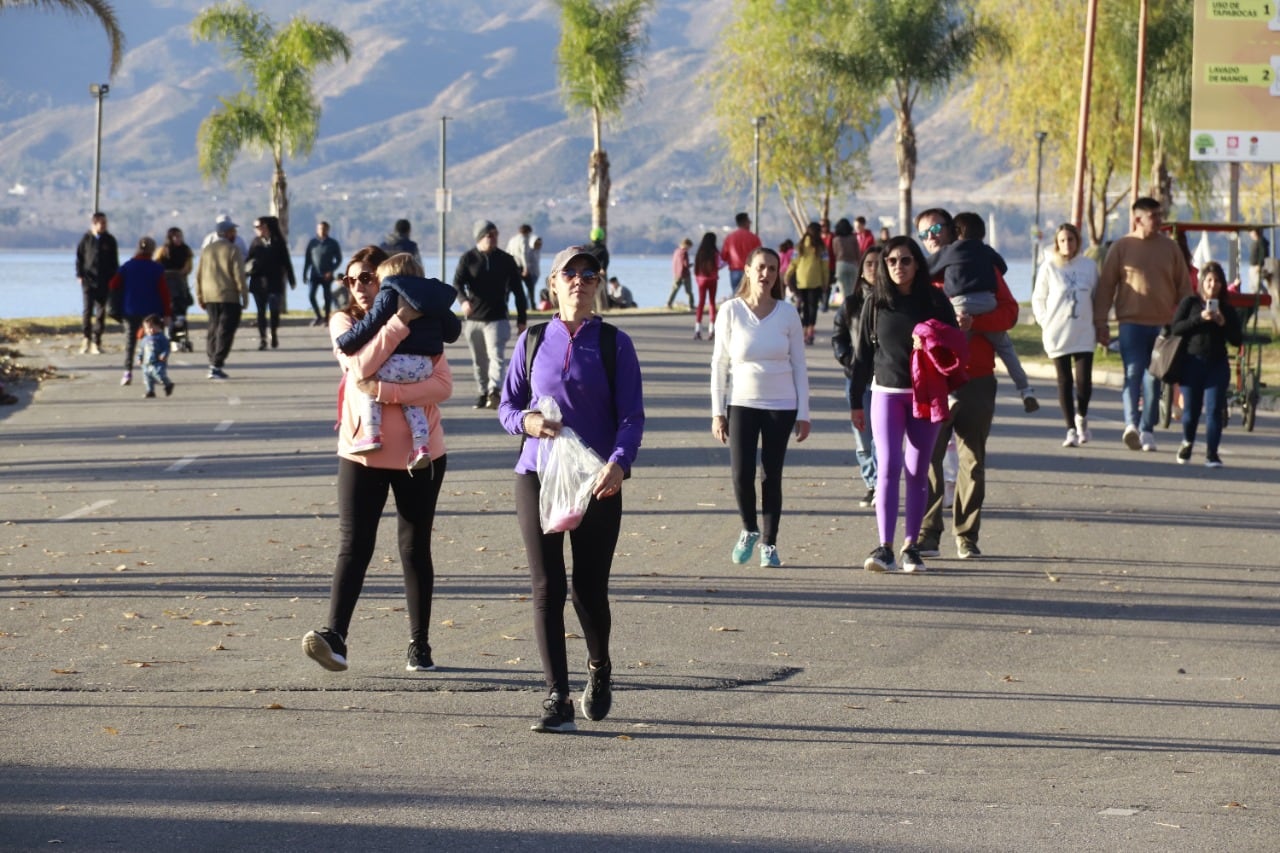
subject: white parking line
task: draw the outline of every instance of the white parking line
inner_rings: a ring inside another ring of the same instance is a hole
[[[180,471],[191,464],[200,457],[197,455],[189,455],[178,460],[165,469],[166,474]]]
[[[57,518],[58,521],[73,520],[88,515],[117,502],[112,499],[98,501]]]
[[[234,423],[234,421],[230,419],[224,419],[214,429],[215,432],[226,432]]]

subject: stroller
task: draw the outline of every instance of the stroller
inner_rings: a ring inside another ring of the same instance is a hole
[[[169,336],[172,346],[182,352],[193,352],[193,346],[190,338],[186,313],[193,302],[186,275],[180,271],[170,270],[165,273],[170,294],[172,314]]]

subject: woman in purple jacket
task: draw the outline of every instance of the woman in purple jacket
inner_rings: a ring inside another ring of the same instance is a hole
[[[641,444],[644,422],[641,375],[634,347],[628,335],[611,327],[603,334],[604,322],[592,312],[600,285],[600,263],[585,247],[573,246],[558,253],[549,277],[558,312],[545,327],[533,327],[518,339],[505,380],[499,407],[499,419],[508,434],[526,436],[516,467],[515,497],[518,521],[526,549],[532,581],[536,635],[548,692],[541,717],[531,728],[538,732],[576,731],[569,686],[563,610],[569,589],[564,551],[565,532],[543,533],[539,509],[541,488],[536,461],[540,440],[554,438],[564,426],[572,429],[605,463],[592,486],[592,496],[580,526],[568,533],[572,555],[572,601],[580,621],[588,652],[588,680],[581,697],[581,712],[590,720],[602,720],[611,708],[610,614],[607,583],[621,522],[621,489]],[[536,410],[540,398],[553,397],[563,414],[560,422],[549,420]],[[531,360],[525,353],[531,334],[541,331]],[[602,353],[602,341],[613,341],[613,353]]]

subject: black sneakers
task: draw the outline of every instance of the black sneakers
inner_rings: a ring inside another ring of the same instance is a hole
[[[896,570],[896,563],[891,548],[882,545],[873,550],[864,563],[864,570],[871,572],[891,572]]]
[[[411,642],[407,651],[406,671],[415,672],[436,671],[436,666],[431,655],[431,650],[428,644],[419,645],[415,642]]]
[[[580,698],[581,709],[584,716],[591,721],[603,720],[608,714],[611,708],[611,662],[607,662],[595,669],[588,663],[588,679],[586,687]]]
[[[482,393],[477,398],[472,407],[476,409],[483,409],[487,408],[488,402],[488,393]]]
[[[919,549],[913,544],[908,544],[903,547],[900,560],[903,572],[907,573],[926,572],[926,566],[921,556]]]
[[[344,671],[348,669],[347,654],[347,649],[344,638],[326,627],[317,631],[309,631],[303,638],[302,645],[305,653],[324,668],[331,671]]]
[[[875,505],[875,496],[876,492],[874,487],[870,487],[859,501],[859,507],[871,507]]]
[[[1190,461],[1193,449],[1193,444],[1184,441],[1178,449],[1176,459],[1178,464],[1186,464]]]
[[[543,702],[543,714],[539,720],[530,727],[532,731],[551,733],[561,733],[577,731],[574,721],[574,706],[564,695],[554,691]]]

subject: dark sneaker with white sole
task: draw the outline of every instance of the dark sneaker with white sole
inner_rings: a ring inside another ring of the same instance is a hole
[[[864,562],[864,570],[871,572],[891,572],[896,570],[897,566],[891,548],[881,545],[875,549]]]
[[[900,556],[900,562],[903,572],[908,573],[926,572],[927,568],[917,547],[913,544],[904,546]]]
[[[324,668],[331,671],[344,671],[348,669],[347,650],[344,638],[326,627],[317,631],[309,631],[303,638],[302,645],[305,653]]]
[[[595,669],[588,662],[588,679],[586,687],[580,698],[581,711],[586,718],[593,721],[603,720],[608,714],[611,708],[612,699],[611,688],[611,662],[607,662]]]
[[[562,694],[553,691],[543,702],[543,713],[538,722],[531,726],[532,731],[551,733],[563,733],[576,731],[573,703]]]
[[[963,560],[974,559],[982,556],[982,553],[975,542],[962,538],[957,538],[957,557]]]
[[[406,663],[406,671],[415,672],[436,671],[436,666],[431,655],[431,650],[428,644],[419,645],[415,642],[411,642],[407,650]]]

